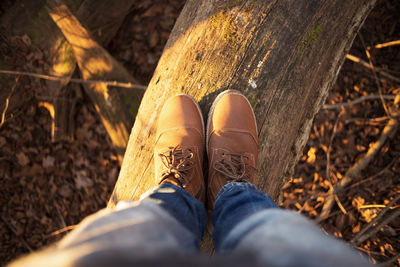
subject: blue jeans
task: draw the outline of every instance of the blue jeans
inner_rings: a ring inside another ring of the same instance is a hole
[[[199,247],[207,222],[207,215],[204,205],[185,191],[171,184],[165,183],[154,188],[143,195],[140,201],[120,202],[114,210],[105,209],[84,219],[80,225],[54,246],[43,251],[14,262],[15,266],[29,265],[34,266],[52,266],[75,265],[83,266],[106,265],[130,265],[151,266],[164,265],[184,266],[190,264],[194,266],[235,266],[248,265],[249,261],[255,266],[367,266],[371,264],[345,244],[321,232],[319,228],[303,216],[292,212],[279,209],[270,197],[250,183],[232,183],[224,186],[218,194],[212,214],[212,219],[214,227],[213,234],[215,249],[219,257],[216,265],[213,259],[199,254]]]

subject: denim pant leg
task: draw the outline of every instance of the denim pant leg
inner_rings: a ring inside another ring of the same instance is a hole
[[[256,189],[253,185],[246,183],[229,183],[223,187],[216,198],[215,206],[212,216],[215,228],[213,234],[216,251],[220,253],[229,252],[252,252],[262,266],[370,266],[371,264],[342,242],[325,234],[312,222],[303,216],[290,211],[279,209],[265,193]]]
[[[159,258],[165,255],[178,255],[197,254],[204,229],[207,222],[207,215],[204,205],[185,191],[169,183],[164,183],[145,193],[139,201],[120,202],[114,210],[104,209],[86,218],[70,233],[54,246],[16,261],[13,266],[73,266],[85,265],[93,266],[110,265],[121,266],[127,263],[137,262],[141,260],[152,259],[156,254]]]

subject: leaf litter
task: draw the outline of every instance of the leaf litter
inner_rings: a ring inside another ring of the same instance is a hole
[[[94,108],[86,96],[79,102],[75,116],[76,127],[73,141],[51,142],[51,118],[49,113],[30,92],[40,91],[42,84],[35,80],[24,77],[19,83],[17,90],[21,88],[28,92],[23,107],[9,115],[0,130],[0,185],[2,193],[0,197],[1,212],[0,229],[1,246],[0,262],[4,264],[21,255],[53,243],[61,238],[86,216],[106,206],[118,176],[119,168],[116,153]],[[290,181],[285,186],[281,207],[293,210],[315,219],[321,211],[326,193],[331,185],[342,179],[344,174],[378,138],[387,120],[381,101],[373,100],[346,107],[338,121],[335,133],[332,140],[334,125],[341,110],[321,110],[315,118],[308,142]],[[346,215],[336,204],[327,219],[320,222],[322,229],[348,242],[380,213],[400,191],[400,139],[398,130],[387,142],[373,161],[338,197]],[[184,0],[144,0],[135,3],[116,36],[107,48],[142,84],[148,83],[183,4]],[[367,60],[361,38],[370,46],[400,38],[400,4],[395,1],[379,1],[356,38],[350,53]],[[378,89],[372,72],[361,65],[345,61],[336,83],[330,93],[326,102],[332,104],[351,101],[361,96],[378,94]],[[374,235],[356,246],[360,252],[367,255],[372,262],[386,262],[390,265],[399,266],[400,240],[399,236],[400,222],[398,218],[384,226]],[[36,72],[44,68],[41,51],[34,47],[27,36],[14,37],[14,53],[5,60],[12,66],[21,67]],[[376,66],[395,76],[400,77],[400,46],[370,50]],[[381,79],[380,84],[384,94],[400,94],[399,85],[388,79]],[[330,152],[329,178],[326,173],[328,148]],[[399,208],[400,203],[396,203],[387,212],[391,212]]]

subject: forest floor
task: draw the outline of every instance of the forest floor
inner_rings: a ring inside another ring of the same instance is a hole
[[[21,76],[14,79],[7,90],[25,90],[29,92],[21,109],[7,114],[0,128],[0,204],[1,208],[0,227],[0,266],[21,255],[38,249],[57,241],[86,216],[106,206],[119,172],[119,165],[116,154],[95,110],[86,95],[80,100],[75,115],[75,141],[51,142],[51,116],[34,90],[44,85],[43,81]],[[291,179],[284,187],[284,195],[281,206],[303,214],[315,220],[321,212],[324,197],[332,184],[336,184],[355,163],[360,160],[380,137],[390,118],[378,94],[394,96],[400,94],[400,46],[374,47],[378,44],[400,40],[400,2],[394,1],[379,1],[357,36],[349,53],[369,63],[368,51],[376,72],[358,63],[346,60],[326,102],[330,104],[350,102],[365,96],[375,96],[373,100],[320,110],[315,119],[308,142]],[[351,180],[337,198],[341,208],[335,203],[328,218],[318,222],[325,231],[347,241],[352,241],[354,246],[369,257],[371,262],[383,262],[391,266],[400,266],[400,218],[398,214],[400,207],[400,136],[398,130],[389,136],[383,146],[364,169]],[[170,32],[184,3],[184,0],[142,0],[135,3],[116,36],[107,48],[143,85],[149,82]],[[0,47],[1,57],[10,65],[21,70],[40,68],[43,60],[41,51],[31,43],[28,36],[7,36],[7,42]],[[0,16],[12,3],[6,0],[0,6]],[[364,241],[353,239],[365,228]],[[382,76],[382,71],[398,78],[393,79]],[[384,101],[388,107],[394,100],[390,98]],[[378,218],[377,222],[370,223],[374,218]]]

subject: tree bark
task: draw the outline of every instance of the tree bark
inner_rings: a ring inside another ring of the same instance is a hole
[[[240,90],[248,97],[254,108],[259,130],[259,159],[256,185],[271,196],[274,200],[278,201],[282,186],[292,174],[295,165],[308,138],[313,119],[325,99],[329,89],[334,83],[340,68],[358,30],[375,3],[375,0],[334,1],[324,0],[244,1],[192,1],[188,0],[170,36],[152,79],[142,101],[129,141],[118,180],[107,207],[114,207],[119,200],[138,199],[141,194],[155,185],[153,159],[153,150],[156,122],[160,111],[166,99],[178,93],[185,93],[194,97],[200,104],[205,116],[215,96],[223,90],[230,88]]]

